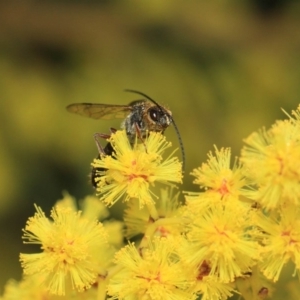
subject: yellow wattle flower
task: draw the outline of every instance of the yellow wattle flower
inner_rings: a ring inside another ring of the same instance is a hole
[[[103,225],[95,220],[86,219],[81,217],[81,212],[74,211],[74,208],[63,205],[57,205],[52,209],[51,216],[53,220],[48,219],[40,208],[36,207],[37,211],[35,215],[28,220],[24,232],[23,238],[27,244],[40,244],[42,252],[30,254],[20,254],[20,258],[25,275],[34,276],[38,275],[47,291],[53,294],[64,295],[69,288],[74,289],[81,292],[89,288],[96,282],[98,277],[103,270],[99,259],[102,251],[107,252],[106,235]]]
[[[141,208],[145,205],[154,205],[154,195],[149,188],[157,182],[168,183],[181,183],[182,177],[181,163],[179,162],[178,158],[171,155],[164,160],[162,156],[166,149],[170,147],[171,143],[167,142],[165,138],[161,133],[155,132],[150,132],[148,137],[141,144],[137,139],[133,146],[131,146],[125,131],[118,131],[111,136],[109,141],[114,149],[113,156],[102,156],[101,159],[95,159],[92,165],[95,168],[101,168],[106,170],[97,172],[97,191],[101,201],[110,206],[117,202],[124,194],[125,198],[124,201],[128,201],[133,198],[137,200]]]

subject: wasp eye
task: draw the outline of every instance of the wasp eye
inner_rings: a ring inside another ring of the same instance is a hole
[[[151,120],[156,121],[158,120],[158,113],[156,109],[152,109],[149,111],[149,115],[151,119]]]

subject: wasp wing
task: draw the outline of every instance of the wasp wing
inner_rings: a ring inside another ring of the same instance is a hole
[[[124,118],[132,111],[132,107],[127,105],[115,105],[107,104],[85,103],[75,103],[67,106],[66,109],[70,112],[78,114],[82,116],[83,116],[95,119],[100,119],[107,120],[117,118]]]

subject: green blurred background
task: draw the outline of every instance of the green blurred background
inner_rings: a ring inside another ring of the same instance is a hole
[[[252,132],[263,126],[269,127],[275,119],[285,117],[280,107],[289,112],[298,106],[300,91],[300,1],[269,0],[227,1],[134,0],[88,1],[18,1],[0,2],[0,230],[1,247],[0,264],[0,292],[8,278],[20,279],[21,275],[18,257],[20,251],[29,252],[29,247],[22,245],[21,234],[27,218],[34,213],[33,203],[41,205],[48,215],[51,206],[62,196],[62,191],[67,190],[78,199],[94,192],[87,179],[90,168],[90,163],[97,153],[93,137],[94,132],[108,132],[110,127],[118,128],[121,120],[97,121],[69,114],[64,107],[72,102],[94,102],[116,104],[126,104],[140,97],[122,91],[126,88],[140,90],[171,109],[184,143],[186,154],[186,174],[183,190],[198,190],[192,184],[191,170],[201,164],[215,143],[218,147],[230,146],[234,155],[238,155],[243,144],[242,140]],[[178,142],[173,128],[169,128],[165,134],[178,147]]]

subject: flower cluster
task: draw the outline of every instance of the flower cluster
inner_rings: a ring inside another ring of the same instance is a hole
[[[24,278],[19,282],[9,281],[0,300],[29,299],[79,299],[102,300],[107,299],[188,300],[192,299],[213,300],[230,299],[235,293],[246,299],[267,299],[276,294],[275,282],[279,280],[285,265],[291,265],[300,279],[300,107],[284,120],[276,122],[271,128],[252,133],[246,140],[240,156],[232,161],[230,148],[215,148],[213,152],[209,152],[207,161],[191,173],[198,188],[196,192],[186,191],[181,193],[177,185],[182,182],[182,165],[173,152],[166,154],[171,145],[161,133],[152,132],[143,140],[137,137],[132,146],[125,131],[115,131],[108,140],[113,150],[112,155],[101,155],[93,163],[97,196],[90,196],[83,200],[78,210],[75,200],[67,194],[52,208],[51,219],[47,218],[41,208],[36,206],[36,214],[29,219],[23,232],[24,243],[40,245],[39,253],[19,255],[24,272]],[[125,202],[123,222],[109,219],[108,207],[121,200]],[[299,282],[289,285],[290,293],[299,298]],[[161,186],[160,191],[154,188]]]
[[[300,194],[300,105],[287,120],[278,121],[268,130],[264,129],[257,133],[253,133],[245,140],[246,146],[242,149],[241,160],[244,164],[248,175],[251,179],[253,188],[249,196],[256,201],[258,207],[260,207],[260,212],[255,215],[255,223],[262,234],[261,242],[260,260],[258,264],[259,268],[267,278],[273,281],[277,281],[284,265],[290,262],[294,265],[295,272],[300,275]]]

